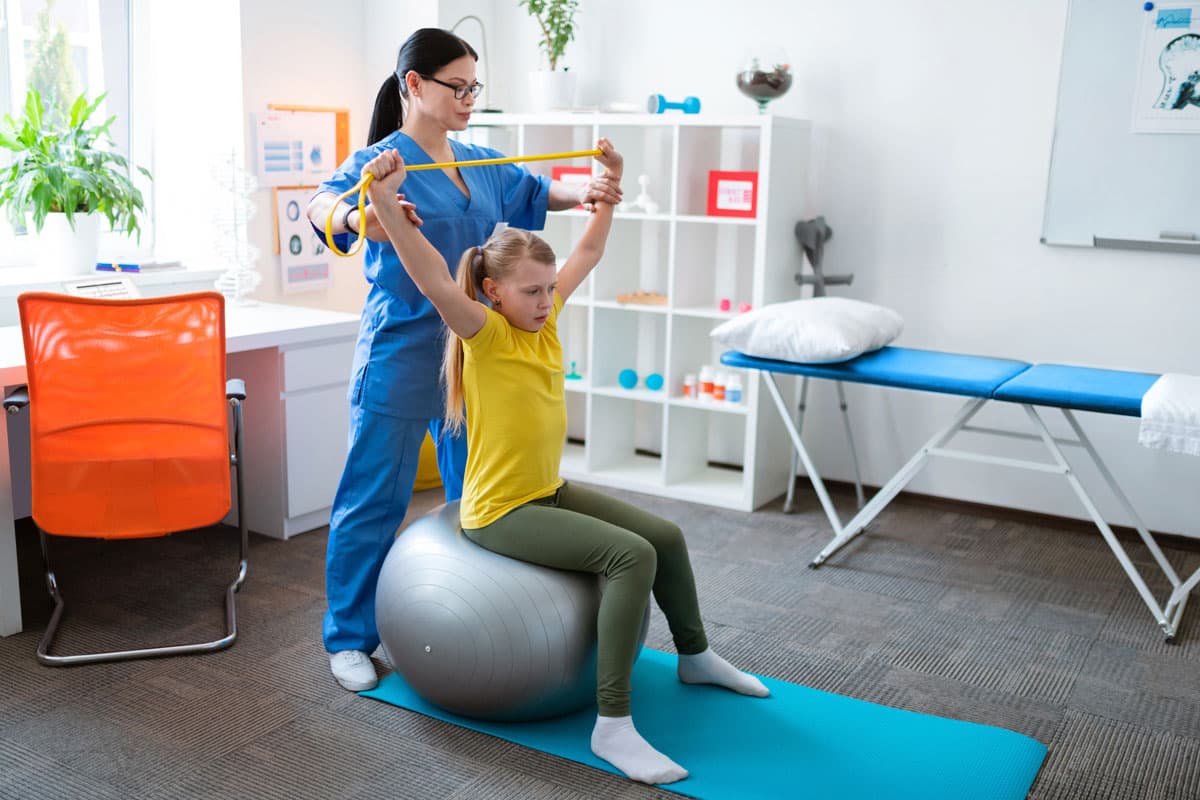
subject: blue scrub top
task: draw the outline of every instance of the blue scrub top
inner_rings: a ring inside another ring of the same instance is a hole
[[[432,419],[443,415],[443,393],[439,383],[443,346],[443,323],[431,302],[421,294],[402,265],[391,243],[365,242],[364,275],[371,285],[362,315],[354,360],[354,377],[350,387],[349,401],[375,412],[411,419]],[[483,244],[500,221],[531,231],[544,228],[551,180],[513,164],[463,168],[460,173],[471,193],[469,200],[442,170],[426,170],[409,174],[399,189],[415,206],[424,223],[420,230],[445,259],[452,275],[456,274],[459,260],[466,249]],[[360,180],[362,168],[382,150],[395,148],[407,164],[432,163],[433,159],[406,134],[398,131],[375,144],[351,155],[317,191],[340,195]],[[456,161],[505,157],[496,150],[449,140]],[[349,234],[334,236],[339,249],[344,251],[353,243]],[[324,231],[313,225],[324,240]]]

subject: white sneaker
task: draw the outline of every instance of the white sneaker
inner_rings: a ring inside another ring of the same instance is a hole
[[[369,690],[376,687],[378,680],[374,666],[368,654],[362,651],[354,650],[345,650],[330,654],[330,663],[332,674],[341,686],[350,691],[356,692]]]

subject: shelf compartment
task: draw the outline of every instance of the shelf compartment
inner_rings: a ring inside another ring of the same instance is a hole
[[[597,335],[593,337],[590,383],[594,392],[606,392],[619,396],[629,396],[632,391],[650,391],[645,383],[647,376],[655,373],[664,376],[666,344],[667,315],[660,313],[642,313],[632,306],[620,308],[596,307],[592,309],[593,321]],[[627,369],[635,370],[637,377],[636,385],[631,389],[623,388],[619,381],[620,372]],[[666,393],[665,385],[662,390],[650,393],[658,403]]]
[[[728,348],[718,345],[710,336],[710,331],[718,325],[720,321],[701,317],[690,317],[674,315],[671,320],[669,348],[670,352],[668,372],[665,376],[670,396],[681,400],[682,388],[686,375],[693,374],[699,376],[702,367],[708,364],[714,371],[727,372],[738,372],[742,382],[743,395],[742,406],[749,406],[751,394],[747,377],[743,371],[730,370],[720,364],[720,356]],[[708,405],[719,406],[723,401],[703,401]]]
[[[657,206],[656,213],[667,214],[672,211],[671,192],[671,176],[674,141],[673,130],[669,127],[645,127],[600,125],[599,136],[608,138],[624,159],[622,182],[623,195],[627,212],[640,193],[639,178],[644,175],[647,179],[646,192]]]
[[[564,384],[567,391],[575,390],[579,384],[590,382],[589,359],[589,308],[568,303],[559,313],[557,330],[562,349],[564,376],[578,375],[578,378],[565,377]]]
[[[565,397],[567,417],[567,441],[577,443],[581,448],[586,440],[587,430],[587,407],[588,399],[586,394],[575,392],[567,392]]]
[[[680,127],[679,132],[679,175],[678,179],[676,213],[682,215],[707,215],[708,176],[710,171],[759,171],[759,162],[761,131],[756,128]],[[763,206],[761,194],[758,198],[758,207]]]
[[[698,311],[706,308],[715,314],[722,314],[718,306],[723,298],[730,301],[731,313],[735,313],[741,303],[753,303],[753,284],[755,261],[755,229],[750,227],[706,225],[680,222],[678,226],[672,292],[672,307]]]
[[[541,125],[525,127],[521,153],[527,155],[537,155],[588,150],[595,148],[594,126],[590,124]],[[525,162],[525,166],[533,173],[551,177],[555,166],[588,167],[595,171],[597,164],[593,157],[581,157],[567,160],[539,161]]]
[[[660,404],[664,403],[666,399],[666,393],[661,390],[656,391],[645,388],[626,389],[621,387],[602,386],[604,387],[592,387],[591,391],[597,395],[619,398],[636,400],[644,402]],[[639,387],[644,385],[639,383]]]
[[[736,492],[739,498],[744,487],[747,424],[745,416],[717,413],[704,408],[671,406],[668,425],[666,482],[668,486],[687,485],[699,491],[722,488],[727,492]]]
[[[745,400],[737,403],[722,401],[711,401],[686,398],[673,393],[669,403],[674,407],[696,409],[712,413],[717,413],[741,415],[749,414],[749,407]],[[743,397],[745,391],[743,388]]]
[[[564,263],[574,244],[582,235],[587,219],[585,215],[575,215],[568,212],[552,212],[547,214],[544,230],[533,232],[538,236],[546,241],[554,251],[559,268]],[[585,286],[591,281],[585,281]],[[584,288],[582,285],[578,292]]]
[[[607,241],[603,257],[591,275],[594,300],[616,302],[619,295],[630,294],[638,291],[668,294],[670,228],[668,224],[631,218],[614,217],[613,226]]]
[[[590,472],[602,473],[607,471],[618,472],[634,482],[643,481],[659,486],[663,484],[662,469],[663,405],[593,393],[587,433],[587,467]]]
[[[660,314],[665,315],[669,313],[668,307],[664,305],[660,306],[658,305],[631,303],[623,303],[613,300],[598,300],[591,303],[594,307],[599,308],[632,311],[645,314]]]

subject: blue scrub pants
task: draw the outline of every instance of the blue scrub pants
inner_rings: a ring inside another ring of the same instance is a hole
[[[398,418],[351,405],[348,457],[333,503],[326,561],[326,590],[328,606],[323,625],[323,638],[326,651],[359,650],[371,653],[379,644],[375,615],[375,595],[379,572],[409,505],[418,467],[419,453],[427,429],[435,442],[447,502],[460,499],[467,452],[465,429],[458,437],[446,435],[441,418],[428,421]]]

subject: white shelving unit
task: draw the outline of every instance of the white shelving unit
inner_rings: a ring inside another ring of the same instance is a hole
[[[806,121],[767,115],[730,116],[564,113],[534,115],[480,114],[460,137],[513,155],[588,150],[601,135],[610,139],[626,159],[623,184],[627,202],[639,195],[638,176],[649,176],[648,192],[658,205],[657,213],[617,212],[603,261],[569,301],[559,324],[566,370],[582,377],[567,381],[568,433],[561,472],[568,478],[749,512],[785,492],[789,454],[786,436],[755,376],[742,373],[743,401],[737,404],[694,400],[681,395],[685,375],[719,363],[720,350],[708,333],[746,302],[755,307],[801,296],[793,278],[801,258],[792,228],[805,214],[810,127]],[[753,218],[706,216],[709,170],[758,172],[757,216]],[[543,235],[562,258],[585,227],[586,213],[573,210],[550,214]],[[620,304],[616,296],[640,290],[666,294],[666,305]],[[632,368],[640,378],[636,389],[621,388],[617,375]],[[550,175],[557,162],[530,162],[530,170]],[[645,377],[653,372],[664,377],[662,389],[645,388]],[[730,299],[733,312],[718,311],[722,298]]]

